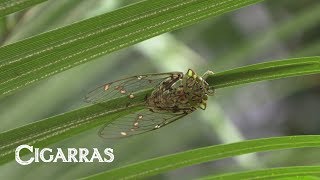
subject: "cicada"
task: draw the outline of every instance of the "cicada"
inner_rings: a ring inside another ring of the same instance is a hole
[[[199,108],[205,110],[207,105],[208,96],[214,94],[214,91],[205,80],[212,72],[208,71],[202,76],[198,76],[193,70],[189,69],[184,75],[182,72],[175,72],[139,75],[130,77],[105,84],[88,93],[85,98],[87,102],[90,102],[95,104],[105,102],[113,98],[122,97],[126,96],[129,100],[135,98],[135,93],[143,89],[151,88],[154,90],[149,94],[147,95],[143,103],[144,108],[142,110],[120,117],[112,122],[105,125],[99,130],[99,136],[103,138],[112,138],[127,137],[158,129],[179,119],[191,113]]]

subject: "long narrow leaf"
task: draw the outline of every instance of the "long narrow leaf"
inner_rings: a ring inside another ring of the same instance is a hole
[[[278,137],[245,141],[230,144],[211,146],[203,148],[196,149],[175,154],[161,157],[140,162],[133,164],[120,168],[115,169],[92,176],[91,176],[86,179],[97,179],[101,178],[120,179],[134,179],[146,177],[154,175],[172,170],[179,168],[197,164],[210,161],[221,159],[249,153],[283,149],[295,148],[310,147],[320,147],[320,136],[318,135],[310,136],[306,135],[304,136],[298,136]]]
[[[149,0],[119,9],[113,12],[101,15],[49,32],[0,48],[0,96],[9,94],[24,87],[47,77],[81,64],[100,56],[134,44],[163,33],[178,29],[187,25],[193,24],[206,18],[216,16],[260,1],[262,0],[167,0]]]
[[[256,179],[260,179],[258,180],[265,179],[270,179],[290,177],[295,179],[298,175],[299,177],[304,176],[319,176],[320,174],[320,166],[300,166],[302,167],[296,166],[298,167],[288,167],[274,168],[259,170],[250,171],[235,173],[230,173],[221,175],[205,177],[206,178],[201,178],[201,180],[212,180],[221,179],[225,180],[244,179],[252,179],[250,180]]]
[[[265,80],[276,79],[295,76],[311,74],[320,73],[320,56],[315,56],[315,57],[293,58],[295,59],[286,60],[274,61],[247,66],[234,69],[215,74],[207,79],[207,82],[211,85],[216,88],[220,88],[230,86]]]
[[[40,3],[47,1],[48,0],[0,0],[0,17],[6,16],[7,15],[24,9]]]
[[[137,110],[144,107],[138,106],[131,106],[127,107],[129,100],[133,104],[140,104],[143,102],[146,95],[152,91],[149,90],[142,90],[136,97],[133,102],[127,98],[119,98],[108,101],[106,103],[87,107],[63,114],[40,121],[12,130],[0,134],[0,164],[12,160],[14,157],[14,150],[18,145],[23,144],[35,145],[40,147],[60,141],[66,138],[94,127],[111,122],[116,118]],[[257,81],[274,79],[300,75],[305,75],[315,73],[320,73],[320,57],[311,57],[307,58],[298,58],[286,60],[270,62],[247,66],[215,74],[211,76],[207,79],[209,84],[215,88],[219,88]]]
[[[135,99],[131,101],[134,105],[127,107],[127,103],[126,98],[122,98],[114,99],[105,103],[91,106],[83,108],[39,121],[8,131],[4,132],[0,134],[0,164],[10,161],[14,158],[14,151],[17,146],[24,144],[34,145],[38,147],[45,147],[45,146],[62,140],[71,136],[100,125],[112,122],[116,118],[141,109],[140,102],[142,102],[145,96],[146,92],[144,92],[135,95]]]

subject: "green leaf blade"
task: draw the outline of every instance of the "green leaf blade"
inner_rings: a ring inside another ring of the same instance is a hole
[[[7,95],[13,92],[40,80],[60,72],[89,61],[103,55],[129,46],[160,34],[181,28],[187,25],[193,24],[209,17],[216,16],[260,1],[262,0],[247,0],[243,1],[237,0],[227,0],[223,1],[211,0],[190,0],[186,1],[174,0],[166,0],[160,1],[152,0],[148,0],[108,13],[92,18],[49,32],[0,48],[0,76],[2,77],[0,81],[0,95]]]
[[[290,167],[272,168],[259,170],[249,171],[234,173],[230,173],[219,175],[214,176],[210,176],[203,178],[199,178],[202,180],[211,180],[222,179],[226,180],[241,179],[276,179],[274,178],[284,179],[288,178],[288,179],[292,178],[299,179],[319,179],[319,177],[318,178],[309,176],[318,176],[320,175],[320,166],[297,166],[295,167]]]
[[[2,17],[12,13],[17,12],[24,9],[35,5],[44,2],[48,0],[0,0],[0,17]]]
[[[53,117],[5,132],[0,134],[0,155],[1,159],[0,163],[4,163],[14,158],[13,153],[18,142],[27,143],[31,145],[35,144],[40,147],[60,141],[81,132],[100,125],[112,122],[116,118],[136,110],[137,106],[130,107],[126,107],[128,103],[139,104],[143,103],[145,98],[152,90],[142,90],[133,101],[126,98],[118,98],[107,101],[105,106],[96,105],[90,106],[70,112]],[[300,75],[306,75],[312,73],[320,73],[319,57],[310,57],[308,58],[298,58],[286,60],[263,63],[247,66],[215,74],[207,78],[209,85],[218,88],[236,85],[237,84],[247,83],[247,79],[250,78],[250,82],[259,81],[267,79],[277,79],[280,77],[284,77]],[[253,75],[261,72],[261,77],[259,74],[257,79]],[[59,129],[59,133],[54,133],[55,128]],[[33,135],[38,135],[31,138],[27,138]],[[292,72],[297,69],[296,74]],[[88,121],[83,121],[81,120],[88,119]],[[76,126],[72,126],[75,124],[79,124]],[[273,73],[270,77],[270,72]]]
[[[158,174],[172,170],[197,164],[221,159],[249,153],[258,152],[262,152],[274,150],[297,148],[308,147],[320,147],[320,135],[306,135],[304,136],[297,136],[277,137],[244,141],[236,143],[221,145],[211,146],[192,150],[170,155],[152,159],[140,162],[91,176],[85,179],[98,178],[116,178],[133,179],[146,177]]]
[[[140,103],[145,98],[145,94],[151,91],[147,91],[136,94],[134,101],[130,101],[131,105],[127,106],[128,102],[125,100],[128,98],[119,98],[105,102],[107,103],[93,105],[55,116],[20,127],[6,132],[0,133],[0,165],[14,159],[14,152],[16,147],[23,144],[33,145],[39,147],[43,147],[60,141],[74,135],[92,128],[105,124],[110,123],[117,118],[138,110],[143,108]]]
[[[306,57],[298,58],[262,63],[257,64],[234,69],[215,74],[207,79],[208,83],[212,86],[216,88],[220,88],[242,84],[261,81],[264,80],[276,79],[296,76],[320,73],[320,59],[319,55],[314,57]]]

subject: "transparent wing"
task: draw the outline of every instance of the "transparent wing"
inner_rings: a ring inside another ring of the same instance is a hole
[[[105,102],[105,101],[119,97],[126,96],[130,98],[134,98],[134,94],[140,90],[151,88],[153,88],[160,84],[163,81],[169,78],[178,80],[178,78],[182,77],[182,73],[180,72],[170,72],[168,73],[150,74],[133,76],[131,77],[119,80],[105,84],[93,90],[86,95],[85,100],[86,102],[95,103],[93,104],[100,103]]]
[[[119,138],[127,137],[135,135],[158,129],[185,116],[189,113],[183,112],[178,113],[160,112],[152,112],[148,109],[144,109],[139,111],[125,116],[118,119],[113,122],[108,124],[101,128],[99,132],[99,136],[106,139]]]

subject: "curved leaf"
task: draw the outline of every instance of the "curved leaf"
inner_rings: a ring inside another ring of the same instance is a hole
[[[101,178],[120,179],[134,179],[146,177],[158,174],[179,168],[197,164],[201,163],[235,156],[249,153],[283,149],[295,148],[310,147],[320,147],[320,135],[306,135],[304,136],[297,136],[277,137],[244,141],[236,143],[212,146],[201,148],[170,155],[152,159],[140,162],[123,167],[114,169],[109,171],[94,175],[86,178],[87,179],[95,178],[96,179]]]
[[[0,0],[0,17],[6,16],[7,15],[24,9],[40,3],[47,1],[48,0]]]
[[[226,180],[243,179],[268,179],[281,178],[281,179],[286,177],[290,179],[290,177],[303,177],[307,176],[311,179],[320,179],[318,178],[312,178],[309,176],[319,176],[320,174],[320,166],[297,166],[295,167],[288,167],[274,168],[259,170],[250,171],[234,173],[222,174],[223,175],[211,176],[200,179],[205,180],[209,180],[222,179]]]
[[[103,106],[99,105],[90,106],[56,116],[5,132],[0,134],[0,164],[14,159],[14,150],[19,144],[23,144],[35,145],[40,147],[60,141],[71,136],[100,125],[112,122],[115,118],[138,110],[144,107],[139,106],[131,106],[127,107],[128,102],[128,98],[118,98],[106,102]],[[263,63],[243,67],[232,70],[214,74],[207,79],[210,86],[217,88],[225,87],[243,83],[265,80],[276,79],[282,77],[286,77],[316,73],[320,73],[320,57],[310,57],[308,58],[298,58],[286,60]],[[150,90],[143,90],[138,94],[136,95],[133,104],[138,104],[144,101],[146,95],[152,91]]]
[[[0,95],[6,95],[47,77],[81,64],[100,56],[129,46],[160,34],[181,28],[187,25],[193,24],[206,18],[216,16],[260,1],[262,0],[183,0],[149,0],[119,9],[115,11],[98,16],[58,29],[11,44],[0,48]]]
[[[212,86],[216,88],[220,88],[242,84],[266,80],[276,79],[295,76],[311,74],[320,73],[320,56],[313,57],[308,57],[296,58],[288,60],[273,61],[251,65],[230,70],[215,74],[207,79],[207,82]]]

